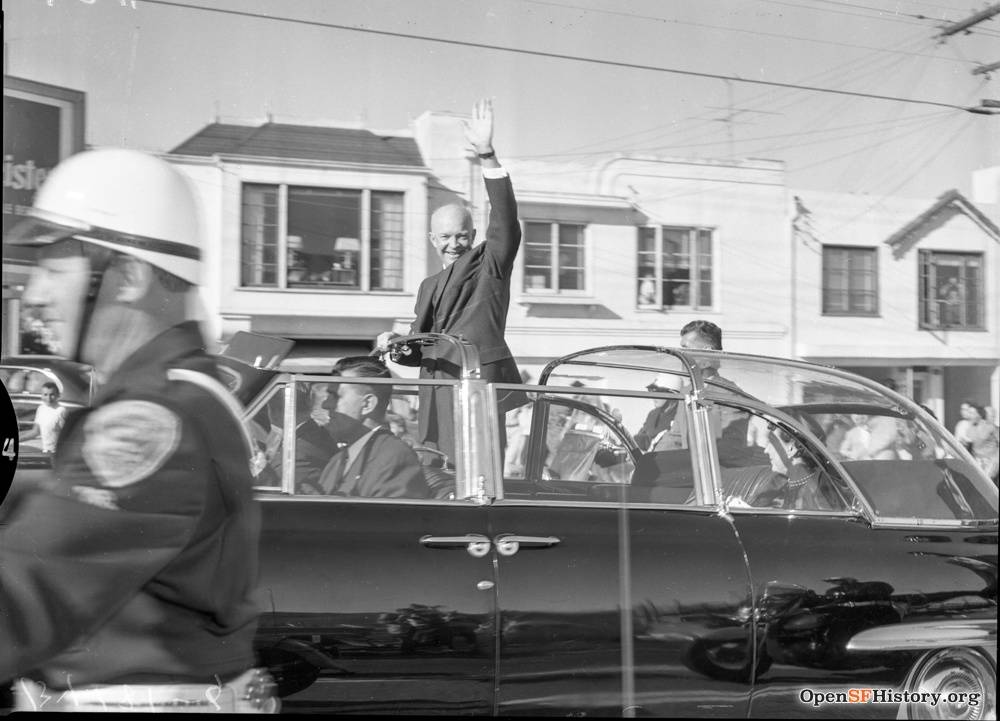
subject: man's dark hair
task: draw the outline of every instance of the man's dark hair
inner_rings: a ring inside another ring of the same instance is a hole
[[[393,378],[392,374],[383,361],[375,357],[363,356],[343,357],[334,364],[332,371],[332,375],[340,375],[349,370],[353,372],[355,376],[362,378]],[[378,420],[382,419],[387,408],[392,394],[392,386],[387,384],[375,384],[367,386],[378,401],[375,414]]]
[[[48,382],[43,383],[41,387],[43,390],[48,388],[54,391],[58,395],[60,395],[59,387],[55,382],[51,381],[46,381]]]
[[[722,331],[720,327],[710,321],[699,319],[688,322],[682,329],[680,333],[682,337],[692,332],[695,333],[715,350],[722,350]]]

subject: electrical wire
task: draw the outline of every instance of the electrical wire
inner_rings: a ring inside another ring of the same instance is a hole
[[[828,40],[812,37],[806,37],[752,30],[741,28],[720,26],[703,23],[646,15],[575,5],[552,2],[548,0],[519,0],[523,3],[577,10],[605,15],[620,16],[643,20],[650,20],[669,24],[689,26],[735,33],[745,33],[759,36],[793,40],[844,47],[877,51],[885,51],[884,49],[870,46]],[[888,51],[907,55],[924,56],[920,53],[902,51]],[[959,59],[953,62],[961,62]]]
[[[354,32],[488,50],[622,68],[668,73],[690,77],[710,78],[748,84],[840,95],[895,102],[935,106],[964,111],[967,109],[951,103],[849,91],[750,78],[621,61],[608,60],[568,54],[526,49],[483,43],[353,26],[227,9],[192,5],[166,0],[144,0],[144,4],[160,5],[208,12],[342,30]]]

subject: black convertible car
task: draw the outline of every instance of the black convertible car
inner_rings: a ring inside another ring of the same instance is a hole
[[[492,385],[479,380],[477,353],[463,341],[443,336],[417,336],[407,342],[448,344],[465,369],[460,380],[368,379],[277,372],[246,410],[266,466],[258,493],[264,510],[259,653],[279,681],[285,712],[673,716],[892,718],[996,718],[997,488],[940,424],[909,400],[865,378],[808,363],[730,353],[633,346],[599,348],[572,354],[548,364],[536,385]],[[325,495],[317,478],[328,472],[327,457],[301,434],[309,420],[322,428],[329,403],[345,383],[362,393],[390,396],[385,412],[400,440],[412,446],[427,483],[418,495]],[[420,447],[419,405],[431,395],[454,408],[455,457]]]
[[[428,335],[400,339],[399,344],[446,344],[462,370],[458,380],[360,378],[282,371],[253,352],[223,361],[230,387],[246,404],[246,423],[257,454],[263,520],[258,655],[277,680],[285,713],[610,716],[996,719],[998,490],[955,439],[919,406],[878,384],[831,368],[788,360],[710,351],[634,346],[596,348],[550,362],[534,386],[482,382],[475,349],[457,338]],[[361,461],[353,491],[336,484],[337,455],[363,445],[359,439],[338,443],[333,400],[342,396],[370,410],[396,435],[391,460],[373,454]],[[453,408],[455,452],[421,446],[421,404],[432,398]]]

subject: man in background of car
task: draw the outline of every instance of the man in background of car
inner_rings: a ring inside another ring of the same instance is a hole
[[[474,107],[471,121],[465,124],[466,139],[479,157],[490,205],[490,213],[485,242],[474,246],[476,234],[469,209],[462,205],[450,204],[437,209],[430,219],[430,240],[442,259],[443,270],[425,279],[419,289],[410,333],[443,333],[463,337],[479,350],[481,378],[491,382],[520,383],[521,377],[505,338],[512,272],[521,238],[516,202],[509,176],[497,159],[492,143],[494,118],[491,100],[480,100]],[[452,387],[421,386],[418,412],[420,441],[441,451],[454,461],[455,451]],[[451,347],[403,347],[391,359],[404,365],[421,366],[421,378],[459,378],[460,370]],[[498,400],[500,407],[499,430],[502,447],[506,445],[504,414],[527,400],[520,394],[509,393]],[[384,352],[396,334],[388,332],[378,335],[376,349]]]
[[[47,381],[41,387],[41,401],[36,410],[32,427],[20,435],[21,442],[40,437],[42,453],[54,453],[59,433],[66,421],[66,408],[60,404],[60,392],[57,384],[51,381]]]
[[[329,425],[335,441],[340,441],[342,447],[330,460],[319,476],[317,486],[327,495],[378,497],[426,498],[431,496],[420,462],[412,448],[393,434],[385,423],[386,412],[392,395],[392,386],[388,384],[338,383],[328,402],[332,406]],[[334,366],[333,373],[344,378],[392,378],[391,373],[381,360],[365,356],[342,358]],[[342,432],[349,433],[348,440],[340,437]]]
[[[686,419],[683,412],[678,412],[679,404],[672,400],[666,400],[657,405],[647,416],[640,431],[636,435],[636,440],[642,449],[651,452],[655,450],[668,450],[686,447]],[[722,332],[720,327],[710,321],[699,319],[685,323],[680,332],[680,348],[722,350]],[[651,391],[679,390],[686,394],[690,391],[690,385],[686,383],[673,383],[666,374],[662,374],[646,387]],[[707,367],[702,369],[710,373],[715,369]]]
[[[0,534],[0,679],[15,678],[16,711],[100,711],[105,710],[235,712],[277,711],[277,702],[268,672],[255,668],[253,643],[259,610],[255,601],[260,511],[253,497],[249,441],[235,400],[218,378],[199,325],[192,318],[203,245],[196,200],[184,177],[164,160],[135,150],[103,149],[73,155],[52,170],[36,197],[32,215],[8,241],[39,246],[38,258],[22,298],[53,328],[65,356],[93,365],[102,385],[89,408],[69,416],[54,454],[52,478],[22,495],[5,513]]]
[[[724,465],[740,465],[753,450],[749,419],[742,414],[732,412],[726,407],[717,405],[709,412],[709,419],[718,442],[717,447],[720,462]],[[686,324],[680,331],[680,347],[685,349],[722,351],[722,330],[718,325],[703,319],[697,319]],[[688,429],[687,408],[678,404],[672,424],[667,431],[663,431],[650,443],[650,450],[667,450],[688,447]],[[698,359],[697,364],[702,374],[703,382],[711,381],[716,390],[721,388],[740,393],[739,389],[730,381],[719,374],[717,361]],[[687,395],[691,390],[690,385],[685,383],[681,391]]]

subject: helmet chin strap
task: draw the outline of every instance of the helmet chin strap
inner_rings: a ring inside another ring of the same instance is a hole
[[[73,351],[71,359],[80,362],[85,362],[83,356],[84,344],[89,332],[91,320],[95,310],[98,296],[105,274],[104,270],[91,272],[90,282],[86,296],[83,301],[84,307],[80,320],[76,343],[76,347]]]
[[[114,254],[105,250],[97,251],[84,243],[84,253],[90,264],[90,276],[86,295],[83,301],[83,311],[81,315],[76,343],[71,359],[80,362],[86,362],[83,357],[84,343],[89,334],[91,322],[96,308],[101,290]]]

